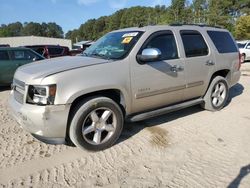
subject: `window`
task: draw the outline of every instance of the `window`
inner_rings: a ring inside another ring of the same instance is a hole
[[[246,45],[246,43],[238,43],[237,42],[238,48],[244,48]]]
[[[52,55],[57,55],[62,54],[64,49],[62,48],[57,47],[59,48],[56,47],[49,47],[48,50],[49,54]]]
[[[246,47],[246,49],[250,49],[250,42]]]
[[[162,55],[161,54],[161,59],[163,60],[174,59],[178,58],[177,46],[176,45],[175,39],[173,35],[174,34],[162,34],[153,38],[147,43],[145,48],[156,48],[160,50]]]
[[[32,50],[36,51],[38,53],[43,56],[45,53],[45,49],[43,48],[32,48]]]
[[[13,51],[13,59],[16,60],[21,60],[25,59],[25,56],[24,51]]]
[[[13,60],[27,60],[40,59],[37,55],[28,50],[17,50],[15,51],[11,51],[11,56]]]
[[[198,31],[193,31],[189,30],[187,31],[181,31],[181,36],[183,43],[185,51],[186,57],[191,57],[204,56],[208,55],[208,47],[202,36]]]
[[[112,32],[105,35],[99,39],[97,41],[84,51],[83,56],[87,56],[104,59],[122,59],[124,58],[128,55],[143,33],[144,32],[138,31],[122,31],[120,32]]]
[[[229,53],[238,52],[238,50],[234,41],[231,36],[228,32],[220,31],[207,31],[207,32],[217,49],[219,53]]]
[[[3,60],[9,60],[8,52],[6,51],[0,51],[0,61]]]

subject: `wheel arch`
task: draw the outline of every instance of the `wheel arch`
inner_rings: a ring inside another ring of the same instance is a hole
[[[126,100],[124,95],[122,91],[118,89],[105,89],[103,90],[95,91],[81,95],[74,99],[71,105],[69,112],[67,123],[66,136],[66,140],[67,138],[69,142],[69,130],[71,121],[73,116],[73,112],[78,103],[88,98],[94,97],[97,96],[102,97],[106,97],[111,99],[115,101],[120,107],[123,113],[123,114],[125,118],[126,112]]]
[[[226,79],[230,86],[231,75],[231,71],[228,69],[222,69],[220,70],[219,70],[213,73],[213,74],[210,79],[208,86],[204,95],[206,94],[210,86],[213,79],[217,76],[221,76]]]

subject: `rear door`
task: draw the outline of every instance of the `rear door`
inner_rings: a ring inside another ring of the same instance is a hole
[[[184,94],[184,100],[187,100],[197,98],[201,96],[205,93],[211,77],[215,69],[215,61],[213,53],[211,53],[211,49],[208,44],[206,40],[199,31],[195,30],[180,30],[180,33],[184,49],[185,55],[185,62],[186,84],[186,88]]]

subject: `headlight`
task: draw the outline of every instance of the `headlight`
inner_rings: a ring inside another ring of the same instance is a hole
[[[56,92],[56,85],[40,86],[34,86],[30,85],[28,88],[27,101],[27,103],[31,104],[44,105],[53,105],[54,103]]]

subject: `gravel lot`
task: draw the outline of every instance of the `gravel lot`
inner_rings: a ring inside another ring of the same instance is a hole
[[[0,187],[107,187],[213,187],[246,188],[250,187],[250,94],[250,63],[243,65],[240,83],[231,89],[228,104],[222,111],[214,113],[202,110],[197,106],[138,123],[127,124],[121,138],[117,144],[111,148],[101,152],[93,153],[62,145],[46,145],[36,140],[29,134],[22,130],[9,114],[7,103],[9,88],[1,88],[0,95]]]

